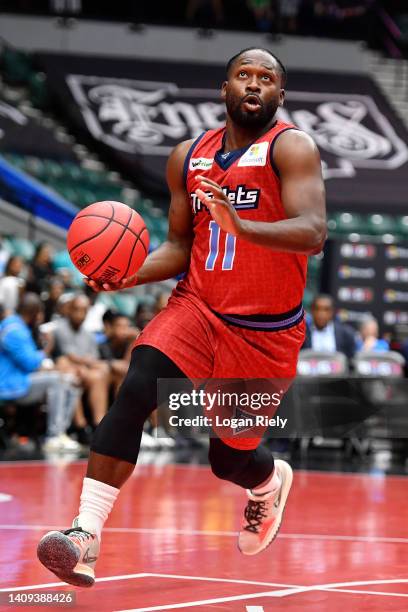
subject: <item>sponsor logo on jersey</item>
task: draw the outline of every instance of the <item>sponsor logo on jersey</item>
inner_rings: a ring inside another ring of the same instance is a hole
[[[338,299],[343,302],[367,303],[373,301],[373,289],[366,287],[341,287],[338,291]]]
[[[245,209],[254,209],[258,208],[260,189],[254,189],[248,188],[244,185],[238,185],[236,189],[231,189],[227,186],[223,186],[222,190],[236,210]],[[204,209],[209,212],[207,208],[203,205],[195,193],[193,191],[190,196],[194,215]],[[212,199],[213,195],[210,191],[205,193]]]
[[[338,274],[340,278],[345,279],[351,278],[366,279],[370,279],[375,277],[375,272],[374,268],[368,267],[370,268],[361,268],[353,267],[346,265],[342,265],[339,269]]]
[[[248,150],[241,157],[237,165],[240,167],[257,166],[265,166],[266,164],[269,143],[266,141],[260,143],[256,143],[250,146]]]
[[[211,168],[213,164],[213,158],[207,158],[202,157],[198,158],[191,158],[190,160],[189,169],[192,170],[206,170]]]
[[[366,259],[370,259],[376,256],[376,246],[368,244],[363,244],[343,243],[340,248],[340,252],[341,256],[345,258]]]

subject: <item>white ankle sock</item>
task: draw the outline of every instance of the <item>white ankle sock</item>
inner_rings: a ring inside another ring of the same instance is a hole
[[[120,490],[102,482],[89,478],[85,477],[83,481],[83,486],[80,500],[80,504],[78,520],[78,525],[85,530],[96,534],[100,540],[103,526],[115,502]]]
[[[253,488],[251,491],[253,494],[258,495],[273,494],[277,492],[281,485],[281,479],[276,469],[275,468],[269,480],[268,480],[257,487]]]

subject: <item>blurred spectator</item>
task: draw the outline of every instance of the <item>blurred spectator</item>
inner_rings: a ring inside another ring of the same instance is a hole
[[[357,339],[357,350],[360,352],[367,351],[385,351],[389,350],[389,343],[385,340],[379,338],[379,329],[377,320],[373,317],[369,317],[364,321],[363,321],[360,327],[360,338]]]
[[[0,276],[4,273],[5,267],[10,256],[10,255],[9,251],[5,248],[4,242],[4,238],[1,234],[0,237]]]
[[[280,15],[282,27],[282,31],[289,33],[294,33],[297,31],[298,23],[297,25],[300,4],[302,0],[280,0]]]
[[[218,26],[222,23],[224,15],[222,0],[188,0],[186,10],[186,19],[190,24],[204,28],[210,28]]]
[[[155,304],[155,308],[156,314],[157,314],[167,306],[169,300],[171,295],[171,291],[163,291],[157,295]]]
[[[45,243],[40,243],[37,247],[32,261],[28,271],[27,284],[27,291],[34,292],[40,294],[44,291],[47,291],[50,280],[54,273],[52,262],[52,250],[49,244]]]
[[[60,298],[63,294],[65,289],[64,282],[59,277],[55,277],[51,279],[49,286],[48,297],[44,301],[44,321],[48,322],[52,320],[54,316],[58,314],[58,302]]]
[[[23,259],[19,256],[11,256],[8,261],[5,268],[4,275],[0,280],[0,302],[4,304],[11,312],[15,312],[19,302],[20,297],[25,287],[25,281],[21,276],[24,265]]]
[[[87,397],[92,415],[93,425],[97,425],[103,417],[107,410],[109,378],[107,364],[100,360],[97,344],[93,334],[84,329],[83,325],[89,309],[90,303],[88,297],[82,293],[73,297],[67,304],[67,315],[56,321],[53,333],[55,345],[54,354],[57,359],[57,364],[61,371],[73,373],[80,380],[83,387],[87,392]],[[82,419],[82,426],[85,419]]]
[[[139,333],[137,329],[131,327],[129,318],[126,315],[108,310],[104,315],[103,319],[106,337],[106,340],[99,345],[99,353],[102,360],[106,361],[110,369],[110,380],[115,395],[127,372],[129,366],[132,343],[136,338]]]
[[[139,303],[136,310],[135,317],[135,322],[137,327],[142,331],[146,326],[154,317],[156,313],[154,306],[147,303]]]
[[[43,402],[47,405],[47,424],[46,439],[42,449],[49,451],[58,450],[79,451],[80,445],[68,437],[65,433],[71,422],[75,406],[79,395],[79,391],[72,378],[63,375],[52,368],[52,362],[47,358],[52,348],[49,343],[45,345],[43,350],[39,350],[34,342],[33,333],[42,319],[43,307],[39,297],[33,293],[28,293],[23,296],[16,313],[5,317],[0,323],[0,399],[13,400],[19,405],[28,405]]]
[[[249,8],[253,14],[256,26],[257,29],[262,32],[270,32],[272,28],[272,24],[274,15],[271,4],[271,0],[247,0],[248,9]]]
[[[86,318],[84,322],[84,329],[89,332],[94,333],[100,332],[103,328],[103,316],[107,308],[107,307],[101,295],[99,295],[93,291],[90,287],[86,286],[84,289],[84,292],[87,296],[90,302],[88,312]]]
[[[346,355],[350,359],[354,356],[356,349],[356,342],[354,330],[350,327],[334,318],[334,307],[333,300],[330,295],[320,294],[315,297],[312,303],[311,308],[312,321],[306,324],[306,337],[302,349],[312,349],[318,351],[340,352]]]

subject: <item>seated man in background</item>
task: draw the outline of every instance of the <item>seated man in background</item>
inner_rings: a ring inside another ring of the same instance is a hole
[[[58,366],[61,371],[72,373],[79,378],[81,384],[86,391],[94,426],[98,425],[107,411],[108,401],[109,375],[109,368],[107,364],[99,359],[98,347],[94,335],[83,328],[83,324],[89,309],[90,302],[87,296],[83,294],[77,294],[67,303],[66,317],[62,317],[55,322],[55,327],[53,331],[54,345],[54,353]],[[86,420],[79,408],[76,417],[76,423],[80,428],[86,426]]]
[[[80,445],[66,435],[79,395],[79,390],[71,377],[66,376],[55,370],[47,357],[51,350],[51,343],[46,343],[42,351],[37,348],[33,335],[43,315],[43,306],[38,294],[28,293],[23,296],[17,309],[17,314],[6,315],[0,322],[0,399],[13,400],[16,404],[27,405],[45,402],[47,409],[47,424],[46,439],[42,449],[46,451],[80,451]]]
[[[349,360],[353,357],[356,351],[356,338],[354,330],[349,326],[335,319],[334,306],[332,297],[324,294],[319,294],[314,299],[311,306],[311,310],[312,322],[307,322],[306,329],[306,336],[302,349],[312,349],[317,351],[340,352],[344,354]]]
[[[361,323],[359,331],[361,336],[357,341],[357,349],[359,352],[380,351],[388,351],[390,347],[387,341],[379,338],[379,328],[377,320],[373,317],[369,316]]]
[[[106,338],[99,346],[99,352],[100,358],[108,364],[110,369],[110,380],[115,395],[128,369],[130,360],[131,347],[139,332],[136,328],[130,326],[130,319],[125,315],[108,309],[103,316],[103,321]]]

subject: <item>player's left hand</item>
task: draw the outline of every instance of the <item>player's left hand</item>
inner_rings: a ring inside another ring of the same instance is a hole
[[[222,230],[234,236],[240,235],[242,228],[242,221],[228,198],[222,190],[220,185],[204,176],[198,175],[197,178],[204,189],[198,188],[195,192],[200,201],[207,207],[212,217]],[[211,192],[212,197],[203,190]]]

